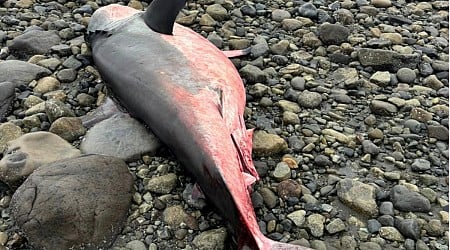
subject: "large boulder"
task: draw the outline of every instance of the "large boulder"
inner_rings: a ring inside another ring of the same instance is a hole
[[[95,249],[108,248],[112,243],[121,229],[131,202],[133,191],[133,179],[125,163],[121,160],[114,157],[95,155],[85,155],[75,158],[63,160],[42,166],[30,175],[24,183],[17,189],[12,198],[10,207],[15,221],[25,234],[31,244],[37,249]]]

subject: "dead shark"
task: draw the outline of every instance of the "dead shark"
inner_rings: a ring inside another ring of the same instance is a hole
[[[245,91],[242,80],[233,64],[226,55],[207,40],[190,29],[174,23],[178,13],[185,4],[185,0],[154,0],[144,13],[118,4],[99,8],[90,19],[88,38],[92,49],[94,62],[105,81],[121,104],[133,116],[143,121],[160,140],[168,146],[178,159],[197,181],[207,199],[230,224],[237,239],[239,249],[309,249],[300,246],[273,241],[260,232],[250,197],[250,185],[259,178],[253,164],[251,155],[252,141],[252,130],[246,129],[243,117],[245,105]],[[230,52],[229,55],[238,55],[239,53]]]

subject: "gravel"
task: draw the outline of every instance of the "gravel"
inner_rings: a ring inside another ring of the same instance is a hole
[[[274,240],[293,242],[319,249],[448,249],[448,120],[449,110],[448,1],[393,1],[389,0],[301,1],[222,1],[200,0],[189,2],[179,15],[179,22],[190,27],[223,50],[251,47],[249,55],[231,59],[244,80],[247,93],[245,121],[248,128],[254,128],[253,160],[262,179],[253,186],[252,197],[261,231]],[[79,149],[86,132],[80,126],[80,117],[97,108],[108,92],[91,59],[89,46],[84,39],[90,15],[99,7],[112,3],[119,3],[141,9],[148,5],[146,1],[129,0],[66,1],[0,0],[0,86],[15,86],[15,99],[0,97],[0,149],[6,149],[8,141],[35,131],[49,131],[60,136]],[[126,223],[111,248],[116,250],[135,249],[224,249],[234,244],[225,222],[201,197],[192,198],[189,193],[196,193],[195,182],[165,147],[155,152],[155,146],[129,144],[130,152],[138,152],[125,157],[134,179],[135,192]],[[4,185],[0,189],[0,244],[13,249],[31,249],[27,239],[10,215],[9,202],[15,190]],[[120,132],[117,137],[128,137]]]

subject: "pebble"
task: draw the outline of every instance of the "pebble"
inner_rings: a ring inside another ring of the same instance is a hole
[[[448,141],[449,139],[449,132],[447,127],[440,125],[431,125],[429,126],[428,127],[428,135],[429,137],[439,139],[437,140]]]
[[[281,162],[277,164],[273,172],[273,174],[274,178],[278,181],[283,181],[288,179],[291,175],[291,170],[287,163],[283,162]]]
[[[1,123],[0,126],[0,152],[5,152],[6,148],[7,150],[8,145],[7,143],[16,139],[23,135],[23,133],[20,127],[10,122],[5,122],[7,123]]]
[[[261,188],[259,191],[259,192],[263,198],[264,204],[269,208],[273,208],[276,206],[277,202],[277,197],[274,192],[267,188]]]
[[[229,17],[228,12],[222,5],[218,4],[214,4],[209,6],[206,8],[206,13],[210,15],[213,19],[217,21],[221,21],[225,20]]]
[[[340,200],[345,204],[355,210],[361,213],[369,215],[376,215],[378,212],[378,207],[376,203],[375,196],[375,190],[373,186],[349,179],[344,179],[338,182],[337,189],[337,194]]]
[[[430,201],[418,193],[413,191],[408,190],[405,186],[401,185],[395,185],[391,191],[391,198],[395,208],[402,211],[411,212],[428,212],[431,208]]]
[[[411,165],[411,170],[418,172],[423,171],[429,170],[431,165],[431,164],[428,160],[418,158],[420,159],[415,159],[413,163]]]
[[[420,237],[421,230],[416,220],[412,219],[403,219],[398,223],[397,227],[401,234],[406,237],[411,239],[418,240]]]
[[[386,226],[380,228],[379,234],[382,238],[393,241],[402,242],[405,240],[401,233],[394,227]]]
[[[314,237],[320,237],[322,236],[324,232],[324,228],[325,218],[323,215],[319,214],[312,214],[306,218],[306,226]]]
[[[284,20],[285,19],[291,18],[291,14],[287,11],[282,9],[274,9],[271,14],[272,20],[277,21],[275,22],[280,22]]]
[[[252,149],[254,154],[259,155],[273,155],[279,153],[280,153],[286,150],[288,146],[286,141],[277,135],[273,134],[270,134],[264,131],[256,131],[254,132],[253,141],[253,147]]]
[[[251,83],[264,82],[265,82],[267,77],[266,73],[257,67],[249,64],[245,65],[247,66],[242,67],[239,71],[245,78],[245,79]]]
[[[36,87],[34,87],[33,91],[36,93],[44,94],[55,90],[59,89],[60,85],[60,82],[56,78],[49,76],[47,77],[45,77],[38,80],[37,83]]]
[[[202,232],[197,236],[194,238],[193,243],[196,248],[197,249],[201,250],[205,250],[214,249],[221,250],[225,249],[225,241],[227,236],[227,232],[225,228],[217,228],[219,229],[214,229]]]
[[[376,100],[372,100],[372,101],[370,104],[370,109],[374,114],[383,115],[392,115],[398,112],[398,110],[396,106],[387,102]]]
[[[129,242],[124,246],[128,249],[133,250],[147,250],[147,248],[145,244],[145,243],[142,242],[138,240],[133,240]]]
[[[415,80],[417,76],[415,71],[409,68],[401,68],[397,71],[396,75],[398,79],[400,82],[409,83],[413,83]]]
[[[305,90],[301,92],[298,97],[298,103],[299,103],[301,107],[310,108],[315,108],[317,107],[321,104],[322,100],[322,95],[316,92],[311,92],[307,90]]]
[[[168,194],[176,187],[177,183],[177,175],[173,174],[174,173],[170,173],[168,174],[154,177],[143,181],[146,182],[145,187],[146,190],[160,194]]]
[[[325,24],[320,25],[318,30],[318,34],[321,41],[326,44],[330,44],[339,45],[347,41],[348,37],[350,33],[349,29],[343,25],[337,24],[323,23]]]
[[[384,87],[390,84],[391,78],[390,73],[387,71],[377,71],[377,72],[373,74],[370,78],[370,81],[380,86],[380,87]]]
[[[86,133],[86,129],[83,127],[81,119],[76,117],[61,117],[54,121],[50,127],[49,132],[53,133],[70,142],[77,140],[80,136],[82,136]]]

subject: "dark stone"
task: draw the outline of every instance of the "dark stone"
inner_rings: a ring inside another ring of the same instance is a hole
[[[387,70],[393,72],[395,72],[401,68],[408,68],[415,69],[420,61],[420,54],[401,54],[393,51],[378,49],[373,49],[363,48],[358,51],[358,58],[360,62],[363,66],[369,66],[377,70]]]
[[[371,220],[368,220],[367,224],[367,228],[370,233],[377,233],[381,227],[382,226],[380,222],[374,219],[369,219]]]
[[[28,55],[41,54],[45,54],[50,50],[52,46],[59,44],[61,40],[57,33],[53,31],[31,30],[23,34],[18,36],[13,39],[9,48],[12,54],[20,57]]]
[[[311,3],[308,2],[299,7],[298,12],[300,16],[305,17],[312,18],[310,19],[314,19],[317,17],[318,11],[317,13],[317,8]]]
[[[338,24],[332,24],[327,23],[320,25],[318,31],[319,39],[326,44],[334,44],[338,45],[344,42],[346,42],[348,37],[350,33],[348,29],[342,25]]]
[[[404,186],[400,185],[396,185],[391,191],[391,199],[396,209],[406,212],[429,212],[431,208],[430,201],[426,198],[418,193],[409,190]]]
[[[400,232],[401,234],[407,238],[412,238],[410,239],[418,240],[420,237],[420,232],[421,230],[417,221],[413,219],[404,219],[398,223],[397,228]]]
[[[10,207],[14,218],[19,226],[26,234],[28,239],[33,246],[40,249],[59,249],[82,248],[91,249],[108,248],[120,232],[131,202],[133,191],[133,179],[125,162],[117,158],[95,155],[88,155],[57,162],[42,166],[33,172],[14,194],[12,198]]]
[[[446,141],[450,140],[449,139],[449,132],[448,128],[441,125],[429,125],[428,128],[428,133],[429,137],[435,138],[439,140]]]

